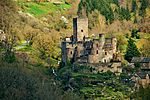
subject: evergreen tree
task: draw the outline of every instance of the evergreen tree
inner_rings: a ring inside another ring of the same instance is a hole
[[[124,19],[129,20],[131,18],[130,13],[128,7],[127,9],[122,7],[119,9],[120,19],[123,20]]]
[[[146,12],[145,9],[146,11],[146,9],[149,5],[149,1],[147,0],[139,0],[141,1],[141,5],[140,9],[139,14],[144,17]]]
[[[128,41],[128,45],[127,50],[125,55],[125,59],[130,62],[133,56],[134,57],[139,57],[140,55],[140,53],[134,42],[135,41],[130,38]]]
[[[114,19],[114,15],[112,10],[110,6],[110,4],[114,2],[113,0],[81,0],[81,1],[78,7],[78,15],[81,16],[82,16],[82,9],[86,8],[86,12],[88,16],[88,13],[90,13],[96,9],[97,10],[101,12],[101,14],[105,16],[107,21],[108,22],[112,22]]]
[[[131,33],[131,37],[134,38],[139,39],[140,37],[138,33],[140,31],[136,29],[133,29]]]
[[[137,5],[135,0],[132,0],[132,12],[134,12],[135,14],[137,7]]]

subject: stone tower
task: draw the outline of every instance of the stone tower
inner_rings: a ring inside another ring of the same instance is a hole
[[[74,42],[83,41],[84,36],[85,37],[88,37],[88,18],[73,18],[73,34]]]

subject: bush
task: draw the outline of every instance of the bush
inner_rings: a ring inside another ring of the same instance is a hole
[[[6,53],[4,54],[2,59],[3,59],[4,62],[11,63],[15,62],[16,60],[15,54],[12,52],[8,53]]]

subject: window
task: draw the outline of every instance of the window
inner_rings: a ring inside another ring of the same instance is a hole
[[[106,61],[108,60],[104,59],[104,63],[108,62]]]
[[[83,32],[83,30],[80,31]]]
[[[72,51],[69,53],[72,54]]]
[[[96,54],[98,54],[98,50],[97,49]]]
[[[99,46],[97,43],[96,45],[97,49]]]
[[[107,52],[105,52],[105,55],[107,55]]]

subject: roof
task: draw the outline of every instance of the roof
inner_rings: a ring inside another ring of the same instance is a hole
[[[131,61],[131,63],[149,63],[150,61],[150,57],[133,57]]]
[[[146,79],[147,75],[150,76],[150,74],[141,72],[139,73],[137,73],[136,76],[140,77],[142,79]]]

